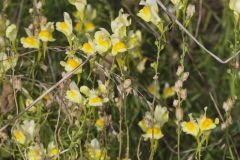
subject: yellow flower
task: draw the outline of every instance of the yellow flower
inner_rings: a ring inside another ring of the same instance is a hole
[[[157,97],[159,96],[159,85],[157,84],[152,83],[152,84],[147,87],[149,88],[147,88],[149,92],[153,95]]]
[[[64,34],[68,37],[72,34],[72,21],[68,13],[66,12],[64,12],[64,21],[62,22],[57,22],[56,25],[56,29]]]
[[[111,52],[114,57],[115,55],[116,57],[117,53],[121,53],[127,51],[126,45],[121,41],[118,39],[113,38],[112,41],[113,46],[112,47],[112,52]]]
[[[77,22],[74,27],[74,30],[78,32],[81,31],[81,26],[82,26],[81,22]]]
[[[6,32],[6,37],[12,42],[16,40],[17,34],[17,29],[15,24],[11,24],[11,25],[7,27]]]
[[[154,139],[159,139],[163,137],[163,135],[161,131],[160,127],[151,127],[153,128],[148,128],[146,134],[143,135],[144,138],[149,139],[147,138]]]
[[[72,56],[68,58],[67,62],[61,61],[60,64],[64,67],[66,68],[64,69],[68,72],[70,72],[77,68],[82,62],[83,61],[79,58],[75,56],[70,55]],[[79,70],[74,73],[76,74],[80,73],[82,72],[82,68],[79,69]]]
[[[171,87],[167,84],[166,83],[164,90],[163,89],[163,94],[164,98],[168,98],[174,96],[175,93],[174,88],[175,87]]]
[[[142,35],[141,31],[137,30],[136,32],[132,31],[129,31],[128,35],[129,39],[127,43],[128,48],[131,49],[136,48],[134,47],[140,46],[142,39]]]
[[[91,106],[97,106],[95,107],[100,106],[104,105],[103,104],[103,99],[96,95],[91,96],[90,94],[88,105]]]
[[[216,128],[216,123],[218,123],[216,119],[215,123],[211,118],[206,118],[208,117],[204,116],[200,118],[198,122],[199,123],[199,127],[202,132],[210,130]]]
[[[97,91],[99,95],[106,94],[107,94],[107,85],[106,81],[104,85],[101,80],[98,80],[98,90]]]
[[[143,19],[144,21],[149,22],[150,22],[151,18],[151,12],[149,7],[145,5],[139,12],[137,15]]]
[[[102,118],[100,118],[96,120],[95,126],[96,126],[98,131],[104,130],[103,129],[105,125],[104,119]]]
[[[123,10],[122,8],[119,12],[118,18],[117,16],[111,23],[111,28],[114,34],[118,36],[116,37],[122,38],[126,36],[126,27],[127,27],[131,24],[131,20],[128,20],[128,16],[130,15],[127,14],[123,14]]]
[[[66,96],[67,99],[72,102],[80,104],[82,101],[82,97],[80,93],[80,91],[77,86],[75,82],[71,82],[70,85],[70,89],[67,91]]]
[[[154,113],[154,123],[160,126],[161,127],[168,121],[169,117],[169,113],[166,107],[163,107],[159,105],[158,104],[155,108]]]
[[[95,52],[94,45],[90,39],[88,42],[84,43],[81,49],[83,52],[89,55],[96,53]]]
[[[23,132],[19,130],[14,130],[13,132],[14,138],[17,142],[21,144],[25,144],[26,142],[26,138]]]
[[[42,144],[41,146],[37,145],[33,146],[30,146],[27,153],[27,159],[30,160],[43,160],[44,158],[44,150]]]
[[[142,0],[140,3],[140,5],[143,5],[143,7],[139,12],[137,15],[145,21],[147,22],[151,22],[157,25],[161,20],[158,14],[158,8],[157,4],[155,0],[148,0],[144,1]]]
[[[54,26],[52,22],[48,22],[46,25],[42,26],[41,27],[41,31],[39,33],[38,38],[44,42],[52,41],[56,41],[55,40],[52,35],[52,33],[54,30]]]
[[[48,31],[46,30],[42,30],[41,32],[40,30],[39,36],[38,36],[40,40],[42,40],[44,42],[50,41],[54,41],[52,34]]]
[[[109,155],[108,157],[107,152],[105,149],[101,149],[100,146],[100,145],[97,139],[93,139],[91,142],[91,143],[87,150],[88,150],[88,153],[91,159],[96,160],[105,160],[109,159]]]
[[[140,121],[139,121],[138,125],[139,125],[141,129],[145,132],[147,132],[148,128],[148,125],[145,119],[144,119]]]
[[[87,0],[69,0],[69,4],[70,3],[76,7],[79,12],[83,12],[87,3]]]
[[[110,34],[105,29],[101,28],[101,30],[96,32],[94,36],[94,42],[96,46],[95,46],[97,51],[100,53],[104,53],[105,52],[109,49],[111,45]]]
[[[205,111],[204,115],[203,115],[198,119],[198,123],[199,127],[202,132],[208,131],[212,129],[216,128],[216,126],[219,122],[219,120],[217,117],[214,122],[211,118],[206,117],[207,106],[206,108],[205,106],[204,111]]]
[[[34,48],[39,49],[40,44],[39,43],[38,39],[37,39],[33,37],[27,36],[29,37],[25,37],[21,38],[21,42],[24,48]]]
[[[93,23],[91,22],[87,22],[85,23],[84,24],[84,29],[86,32],[90,32],[94,31],[95,27]]]
[[[55,145],[54,142],[50,142],[48,145],[48,147],[47,151],[49,151],[47,153],[48,157],[52,157],[51,158],[55,157],[59,154],[59,150],[58,149]]]
[[[197,123],[192,119],[190,117],[190,121],[186,122],[182,122],[181,125],[181,126],[183,130],[183,132],[188,133],[186,134],[190,134],[196,137],[197,136],[199,132],[199,128]]]

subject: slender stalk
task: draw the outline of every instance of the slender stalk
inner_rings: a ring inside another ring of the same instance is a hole
[[[181,130],[179,122],[178,121],[177,135],[177,150],[178,160],[180,160],[181,159],[180,154],[180,138]]]

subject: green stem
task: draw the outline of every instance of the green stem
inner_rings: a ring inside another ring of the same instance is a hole
[[[181,159],[180,154],[180,138],[181,130],[180,125],[178,122],[178,127],[177,132],[178,136],[177,141],[177,148],[178,160],[180,160]]]

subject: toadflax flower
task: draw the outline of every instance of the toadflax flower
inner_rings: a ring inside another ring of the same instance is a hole
[[[94,44],[90,37],[89,36],[88,34],[88,42],[85,42],[82,46],[81,50],[88,55],[91,55],[95,53],[95,49]]]
[[[83,13],[85,9],[85,7],[87,4],[87,0],[68,0],[69,2],[70,3],[76,7],[79,12]]]
[[[27,157],[28,160],[44,160],[45,151],[42,144],[38,145],[40,144],[36,144],[33,146],[31,146],[28,148]]]
[[[23,132],[23,131],[18,129],[14,129],[13,132],[13,136],[16,142],[17,142],[21,144],[25,144],[26,142],[26,137]]]
[[[91,159],[96,160],[108,160],[109,158],[108,154],[107,153],[106,149],[100,147],[99,141],[95,138],[96,139],[91,140],[91,142],[88,148],[87,149],[89,155]]]
[[[64,68],[65,66],[65,70],[68,72],[70,72],[77,68],[82,62],[82,59],[79,58],[73,55],[69,55],[67,62],[61,61],[60,63]],[[77,74],[82,72],[82,68],[79,69],[74,73]]]
[[[167,84],[166,82],[164,89],[163,90],[163,94],[164,98],[168,98],[174,96],[175,92],[174,87],[169,86],[168,82]]]
[[[97,119],[95,125],[98,131],[99,131],[103,130],[105,125],[105,121],[103,117],[99,117],[101,118]]]
[[[64,21],[62,22],[57,22],[56,25],[56,29],[64,34],[68,37],[72,35],[73,28],[72,25],[72,21],[68,13],[66,12],[64,12]]]
[[[125,43],[119,39],[115,37],[112,37],[112,51],[111,52],[113,56],[115,56],[119,53],[122,53],[127,51],[127,49]]]
[[[102,106],[104,101],[104,99],[97,95],[96,91],[95,90],[91,90],[90,92],[88,104],[90,106],[96,106],[94,107]]]
[[[56,158],[59,153],[59,149],[57,148],[53,141],[48,144],[47,152],[47,156],[52,158],[52,159]]]
[[[39,32],[38,37],[41,41],[46,42],[51,42],[56,40],[54,39],[52,33],[54,30],[54,26],[52,22],[48,22],[46,25],[42,25],[41,27],[41,31]]]
[[[29,37],[22,37],[21,40],[20,40],[24,48],[32,48],[39,49],[40,45],[40,43],[38,39],[32,36],[27,36]]]
[[[207,107],[204,108],[205,111],[204,115],[201,116],[198,120],[198,124],[201,131],[202,132],[208,131],[213,129],[217,127],[215,126],[219,123],[219,119],[217,117],[214,122],[213,119],[206,117],[206,115]]]
[[[240,0],[230,0],[229,3],[229,7],[232,11],[233,9],[234,14],[240,14]]]
[[[86,7],[84,12],[80,11],[79,10],[73,13],[73,15],[74,15],[76,19],[76,23],[74,28],[75,30],[76,31],[82,33],[86,33],[87,31],[87,33],[91,32],[95,30],[95,26],[93,22],[93,21],[96,17],[96,9],[93,9],[91,5],[89,3]],[[83,16],[86,15],[88,16]]]
[[[199,132],[199,127],[195,120],[193,119],[191,114],[189,114],[190,121],[185,122],[187,121],[185,121],[181,123],[181,126],[183,130],[184,133],[185,131],[185,133],[193,135],[195,137],[197,137]]]
[[[21,144],[25,144],[34,138],[35,132],[35,128],[36,126],[34,120],[24,120],[22,124],[21,125],[17,125],[17,127],[13,129],[13,137],[15,140],[17,142]]]
[[[14,42],[16,40],[17,34],[17,29],[15,24],[12,24],[8,26],[6,30],[6,37],[12,42]]]
[[[119,12],[118,18],[117,16],[111,23],[111,28],[114,34],[118,36],[117,37],[121,38],[121,39],[126,36],[127,32],[126,34],[126,27],[127,27],[131,24],[131,20],[129,19],[128,18],[129,15],[128,14],[124,14],[123,11],[123,10],[122,8]]]
[[[100,53],[100,54],[105,52],[109,50],[108,49],[112,46],[111,45],[110,35],[106,29],[102,28],[101,27],[100,31],[97,31],[94,36],[94,41],[96,49],[96,51]]]
[[[158,15],[158,7],[156,1],[157,0],[141,0],[140,3],[140,5],[143,5],[143,8],[139,11],[137,15],[143,19],[143,20],[147,22],[151,22],[156,25],[161,21],[160,17]]]
[[[219,122],[218,118],[214,119],[216,120],[214,121],[210,118],[206,117],[206,112],[207,108],[206,107],[204,108],[205,112],[203,116],[202,114],[201,117],[197,119],[197,121],[193,119],[192,115],[190,114],[189,113],[190,121],[185,121],[181,123],[181,126],[183,130],[185,133],[193,135],[195,137],[197,137],[205,133],[207,133],[211,130],[215,128],[216,128],[216,126]]]
[[[168,114],[169,114],[166,107],[162,107],[159,105],[155,107],[154,113],[154,117],[150,112],[146,112],[145,116],[144,117],[138,124],[145,134],[143,134],[143,137],[146,139],[159,139],[163,137],[164,136],[161,130],[161,128],[168,120]]]
[[[69,88],[70,86],[70,88],[71,89],[67,90],[66,97],[69,101],[80,104],[82,101],[82,97],[80,91],[77,86],[75,82],[72,81],[70,84]]]

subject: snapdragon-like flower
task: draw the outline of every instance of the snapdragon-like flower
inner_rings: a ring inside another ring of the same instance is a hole
[[[66,96],[67,99],[72,102],[80,104],[81,102],[82,104],[82,94],[81,96],[80,91],[75,82],[72,81],[70,84],[70,89],[67,91]]]
[[[21,144],[25,144],[34,138],[36,125],[34,121],[35,120],[25,120],[24,119],[23,124],[19,125],[17,125],[17,127],[13,129],[13,137],[15,140],[17,142]]]
[[[160,88],[158,84],[155,84],[154,82],[150,84],[147,89],[148,89],[148,93],[149,92],[154,96],[159,97],[159,92]]]
[[[238,15],[239,13],[240,15],[240,0],[230,0],[229,3],[229,7],[232,11],[233,9],[234,14]]]
[[[57,148],[53,141],[48,144],[47,152],[47,156],[52,158],[52,159],[56,158],[59,153],[59,149]]]
[[[91,90],[90,93],[89,98],[88,105],[91,106],[99,107],[103,105],[104,99],[97,95],[96,91],[95,90]]]
[[[168,112],[166,107],[162,107],[159,105],[155,107],[154,113],[154,117],[150,112],[146,112],[145,116],[138,124],[141,128],[145,134],[143,134],[143,137],[146,139],[150,138],[151,139],[159,139],[163,137],[164,136],[161,130],[161,128],[168,120],[169,116],[169,112]]]
[[[91,55],[95,53],[95,48],[94,44],[89,35],[88,36],[88,42],[85,42],[82,46],[81,50],[88,55]]]
[[[113,36],[111,40],[112,40],[112,51],[111,52],[113,56],[115,56],[119,53],[122,53],[127,51],[127,48],[125,44],[122,40],[118,38]]]
[[[164,89],[163,90],[163,94],[164,98],[168,98],[174,96],[175,92],[174,87],[169,86],[168,82],[167,84],[166,82]]]
[[[95,91],[95,89],[89,89],[89,87],[85,86],[86,85],[80,87],[80,92],[85,96],[88,107],[89,106],[97,107],[104,106],[102,105],[110,100],[106,97],[107,95],[107,91],[106,86],[108,84],[104,84],[100,81],[98,81],[98,87]]]
[[[32,48],[39,49],[40,45],[40,43],[38,39],[32,36],[27,36],[29,37],[22,37],[21,40],[20,40],[24,48]]]
[[[219,119],[217,117],[213,122],[213,119],[207,117],[206,115],[207,107],[204,108],[205,112],[204,115],[201,116],[198,120],[198,124],[201,131],[201,132],[205,132],[213,129],[217,127],[215,126],[219,123]]]
[[[128,39],[129,37],[127,44],[128,49],[132,49],[138,46],[140,46],[142,39],[142,34],[140,30],[135,31],[135,32],[132,30],[128,32]]]
[[[126,29],[129,25],[130,27],[131,21],[130,19],[128,19],[129,14],[128,16],[128,14],[124,14],[123,11],[123,10],[122,8],[119,12],[119,13],[118,17],[114,19],[111,23],[111,28],[114,34],[116,35],[120,38],[122,38],[126,36]]]
[[[91,32],[95,30],[95,26],[93,22],[93,21],[96,17],[96,10],[92,8],[92,7],[89,3],[86,7],[86,8],[84,12],[78,11],[74,12],[74,15],[77,20],[76,20],[77,22],[74,27],[75,31],[83,33],[90,32]],[[83,16],[86,15],[88,16]]]
[[[52,22],[48,22],[46,25],[42,25],[41,27],[41,31],[39,33],[38,37],[41,41],[46,42],[51,42],[56,40],[54,39],[52,34],[54,30],[54,26]]]
[[[67,62],[61,61],[60,64],[64,67],[66,68],[64,69],[68,72],[70,72],[77,68],[82,62],[82,59],[79,58],[75,56],[71,55],[69,55]],[[76,74],[80,73],[82,72],[82,68],[81,68],[74,73]]]
[[[204,115],[200,115],[202,116],[196,120],[194,120],[191,114],[189,114],[190,120],[191,121],[185,121],[181,123],[182,128],[185,133],[193,135],[195,137],[196,137],[205,133],[207,133],[213,129],[217,127],[216,126],[219,122],[218,118],[214,119],[216,120],[214,121],[206,116],[206,112],[207,108],[205,106],[205,111]]]
[[[140,3],[140,5],[143,5],[143,8],[139,11],[137,15],[143,19],[143,20],[147,22],[151,22],[156,25],[161,21],[160,17],[158,15],[158,7],[156,1],[157,0],[141,0]]]
[[[96,160],[108,160],[109,158],[109,157],[107,153],[106,149],[100,147],[100,145],[97,139],[93,139],[90,144],[87,150],[88,150],[88,153],[91,159]]]
[[[31,146],[28,148],[27,157],[28,160],[43,160],[44,158],[44,157],[46,151],[44,149],[42,144],[38,145],[38,144],[33,145],[35,146]]]
[[[199,127],[196,121],[193,119],[191,114],[189,114],[190,121],[186,121],[181,123],[181,126],[183,130],[184,133],[185,131],[185,133],[193,135],[195,137],[197,137],[199,132]]]
[[[99,117],[101,118],[97,119],[95,125],[98,131],[102,131],[103,130],[105,125],[105,121],[103,117]]]
[[[26,137],[23,132],[23,131],[18,129],[14,129],[13,132],[13,136],[16,142],[17,142],[21,144],[25,144],[26,142]]]
[[[67,12],[64,12],[64,21],[62,22],[57,22],[56,25],[56,29],[64,34],[68,37],[72,35],[73,28],[72,25],[72,20]]]
[[[106,29],[102,28],[101,27],[100,31],[97,31],[94,36],[94,42],[96,46],[95,46],[96,48],[96,52],[97,50],[100,54],[105,52],[108,51],[108,50],[111,46],[110,34],[109,33]]]
[[[83,13],[85,9],[85,7],[87,4],[87,0],[68,0],[69,2],[70,3],[76,7],[78,11]]]
[[[15,24],[12,24],[8,26],[6,30],[6,37],[12,42],[14,42],[16,40],[17,34],[17,29]]]

